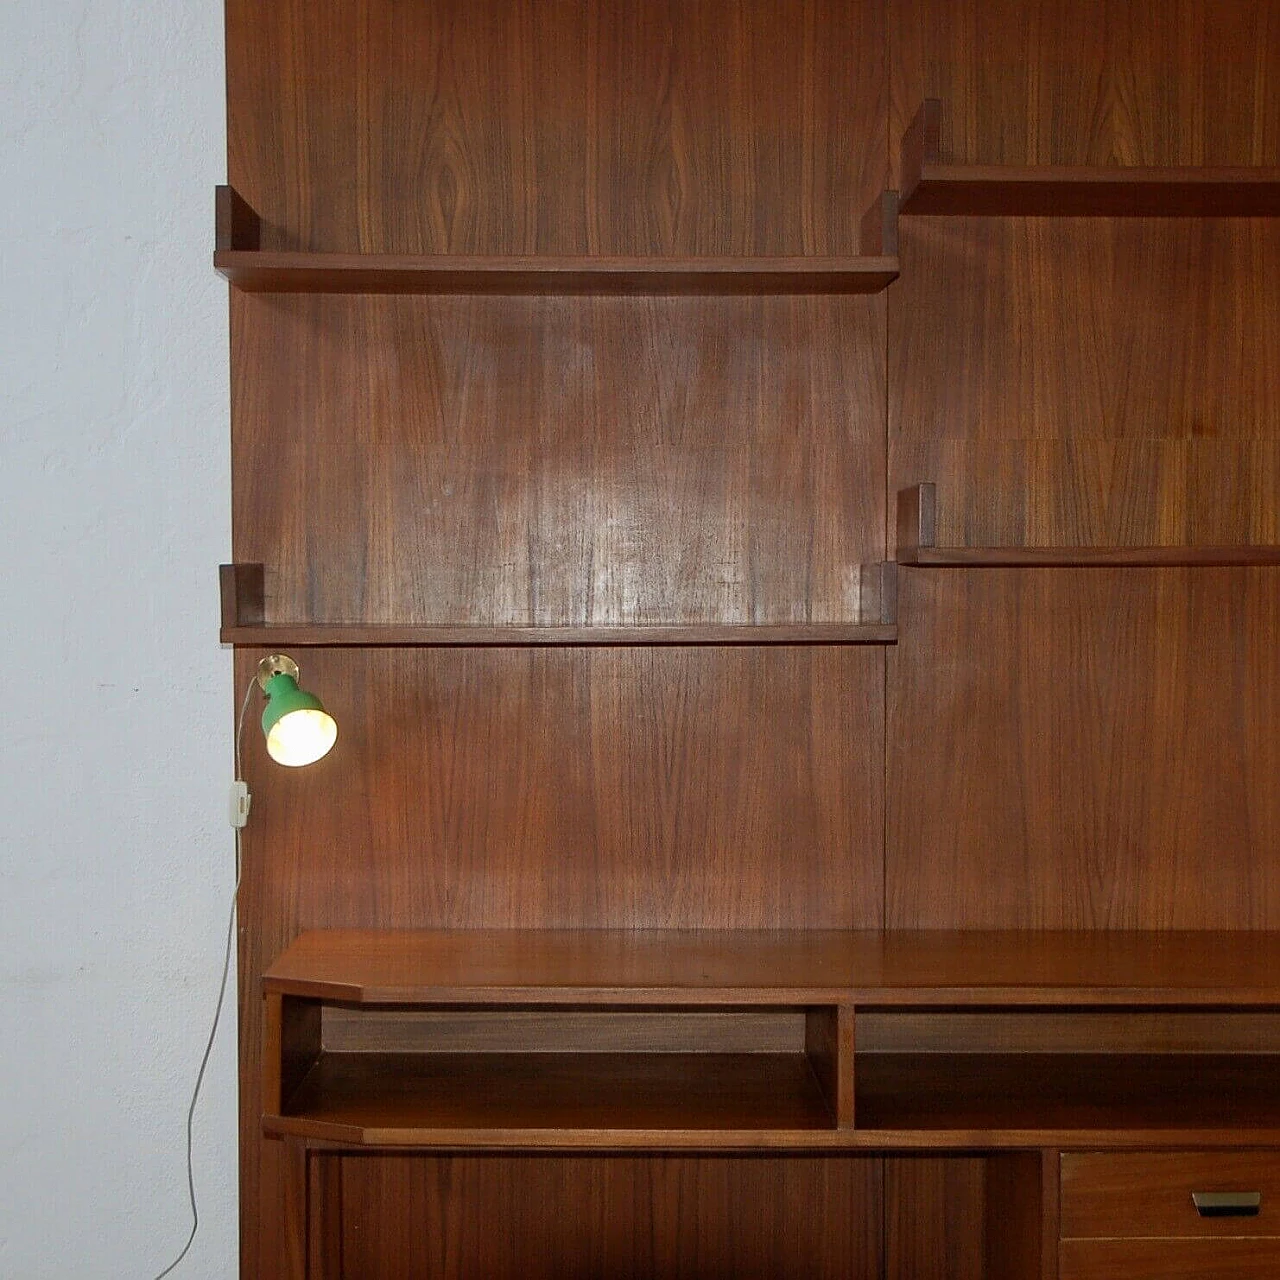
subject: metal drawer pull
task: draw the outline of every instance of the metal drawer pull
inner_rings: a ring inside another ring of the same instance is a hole
[[[1196,1191],[1191,1194],[1194,1205],[1200,1217],[1250,1217],[1259,1215],[1261,1202],[1261,1193],[1256,1191],[1248,1192],[1212,1192]]]

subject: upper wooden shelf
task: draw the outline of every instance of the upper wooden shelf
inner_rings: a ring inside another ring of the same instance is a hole
[[[882,291],[898,276],[898,259],[887,252],[855,256],[695,257],[514,255],[510,256],[402,255],[261,251],[258,217],[231,187],[217,188],[215,268],[236,287],[249,292],[375,294],[567,295],[709,295],[872,294]]]
[[[848,622],[757,624],[704,623],[627,626],[599,625],[523,626],[268,623],[264,619],[264,573],[261,564],[220,565],[222,610],[221,643],[266,648],[304,647],[536,647],[714,646],[891,644],[896,642],[894,565],[883,562],[860,567],[862,619]]]
[[[855,1005],[865,1007],[1214,1006],[1280,1006],[1280,933],[1219,932],[789,931],[470,931],[326,930],[303,933],[267,970],[262,981],[267,993],[361,1005],[534,1005],[686,1007]]]
[[[1280,546],[1265,545],[1224,547],[1193,546],[1117,547],[942,547],[936,546],[936,489],[933,483],[924,483],[899,491],[897,511],[897,562],[902,565],[926,567],[1191,567],[1280,565]]]
[[[946,163],[940,154],[941,102],[929,98],[922,105],[902,140],[900,212],[907,215],[1038,216],[1255,217],[1280,215],[1280,167],[1167,167],[974,165]]]

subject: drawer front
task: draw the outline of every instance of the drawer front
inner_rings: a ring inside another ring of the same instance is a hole
[[[1280,1237],[1280,1152],[1211,1152],[1068,1153],[1061,1156],[1061,1238],[1183,1238]],[[1195,1193],[1237,1193],[1237,1197],[1260,1194],[1257,1213],[1237,1213],[1232,1205],[1203,1204],[1203,1214],[1192,1200]]]
[[[1280,1274],[1280,1240],[1064,1240],[1060,1246],[1059,1280],[1275,1280]]]

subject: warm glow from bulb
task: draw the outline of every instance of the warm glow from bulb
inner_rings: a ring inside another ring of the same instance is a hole
[[[282,716],[270,729],[266,742],[268,752],[272,759],[283,765],[297,767],[308,765],[325,756],[334,745],[337,735],[337,723],[327,712],[314,709],[300,709]]]

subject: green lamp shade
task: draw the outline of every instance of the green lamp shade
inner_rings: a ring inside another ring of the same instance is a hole
[[[316,696],[300,688],[292,676],[282,673],[271,676],[263,686],[268,700],[261,720],[269,755],[280,764],[295,767],[307,765],[325,756],[337,740],[337,725]]]

